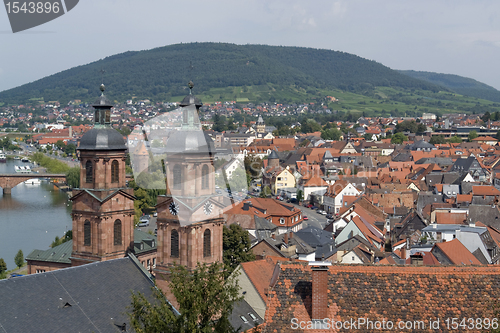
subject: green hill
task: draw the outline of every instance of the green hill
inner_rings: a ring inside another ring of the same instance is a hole
[[[123,101],[135,97],[140,99],[163,100],[172,100],[187,93],[186,83],[190,80],[194,80],[196,94],[212,95],[214,100],[219,97],[217,89],[223,89],[226,95],[228,87],[241,87],[234,96],[243,100],[292,98],[294,94],[306,93],[313,94],[321,90],[340,90],[360,93],[372,91],[376,86],[425,90],[436,92],[444,89],[436,85],[404,75],[381,64],[347,53],[321,49],[257,45],[240,45],[221,43],[191,43],[173,45],[142,51],[127,52],[111,56],[89,64],[76,67],[12,89],[0,92],[0,101],[7,103],[26,103],[30,100],[57,100],[64,102],[74,99],[93,101],[98,93],[98,86],[101,82],[101,69],[105,70],[103,80],[107,87],[109,96],[118,101]]]
[[[460,94],[484,99],[496,102],[500,102],[500,92],[494,88],[483,83],[477,81],[473,79],[451,74],[445,74],[421,71],[405,70],[401,70],[400,73],[410,76],[410,77],[426,81],[430,83],[442,86]]]

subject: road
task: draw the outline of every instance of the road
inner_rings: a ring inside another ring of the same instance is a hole
[[[149,226],[143,227],[136,227],[137,230],[141,230],[141,231],[149,233],[150,231],[154,236],[154,232],[157,227],[157,218],[151,215]]]

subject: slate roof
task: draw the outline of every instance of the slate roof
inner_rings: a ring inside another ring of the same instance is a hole
[[[150,251],[156,251],[157,247],[157,236],[155,236],[140,230],[134,230],[134,252],[135,254],[139,254],[144,253]]]
[[[443,195],[438,195],[422,193],[419,193],[419,195],[417,201],[417,212],[421,214],[424,207],[430,204],[443,203],[444,203]]]
[[[500,227],[500,214],[499,210],[497,206],[485,205],[471,205],[468,207],[469,211],[469,217],[473,223],[474,222],[480,221],[486,225],[499,229]]]
[[[63,263],[68,264],[72,264],[70,259],[72,252],[72,245],[73,241],[71,240],[57,246],[53,248],[49,248],[48,250],[34,250],[26,257],[26,261],[27,260]]]
[[[500,266],[464,267],[453,266],[443,267],[416,267],[367,265],[331,265],[328,271],[328,290],[323,291],[327,296],[327,317],[339,321],[361,318],[368,318],[373,321],[385,319],[396,323],[400,320],[405,321],[424,321],[426,329],[413,332],[437,332],[429,328],[429,319],[456,317],[461,318],[492,317],[495,310],[491,305],[500,297]],[[277,267],[278,275],[271,287],[268,298],[268,307],[265,318],[265,332],[291,332],[291,319],[296,317],[298,321],[310,321],[312,310],[312,286],[311,269],[308,263],[296,262],[286,262]],[[327,330],[305,330],[298,328],[294,332],[324,332]],[[357,332],[374,332],[375,330],[357,327]]]
[[[0,281],[0,294],[2,298],[0,305],[0,326],[3,332],[25,332],[29,331],[48,332],[121,332],[120,326],[124,323],[130,328],[129,320],[126,314],[127,308],[131,303],[131,291],[144,293],[148,300],[153,301],[152,292],[153,283],[139,263],[128,257],[95,263],[38,274],[34,274]]]
[[[242,299],[234,304],[233,310],[230,316],[229,315],[229,320],[233,328],[239,332],[244,332],[257,326],[263,322],[263,320],[244,299]]]
[[[295,235],[299,236],[302,240],[312,247],[315,248],[321,245],[329,244],[333,244],[333,238],[331,233],[318,228],[313,226],[309,226],[296,232],[295,231]]]
[[[404,148],[411,150],[419,150],[417,149],[424,150],[431,149],[436,149],[436,147],[434,145],[427,142],[423,140],[419,140],[419,141],[412,143],[414,144],[408,145]]]

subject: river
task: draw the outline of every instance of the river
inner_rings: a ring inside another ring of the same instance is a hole
[[[22,183],[13,188],[11,195],[4,196],[0,189],[0,258],[4,259],[9,270],[16,268],[14,258],[19,249],[23,251],[25,258],[33,249],[48,249],[50,245],[56,236],[63,237],[64,231],[72,229],[71,210],[71,204],[66,193],[60,191],[48,182],[44,181],[39,185],[26,185]],[[20,161],[9,160],[5,163],[0,163],[0,174],[15,173],[14,165],[29,165]]]

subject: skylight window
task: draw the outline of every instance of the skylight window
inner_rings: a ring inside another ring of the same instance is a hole
[[[240,317],[244,323],[248,323],[248,320],[245,318],[247,317],[241,316]]]

